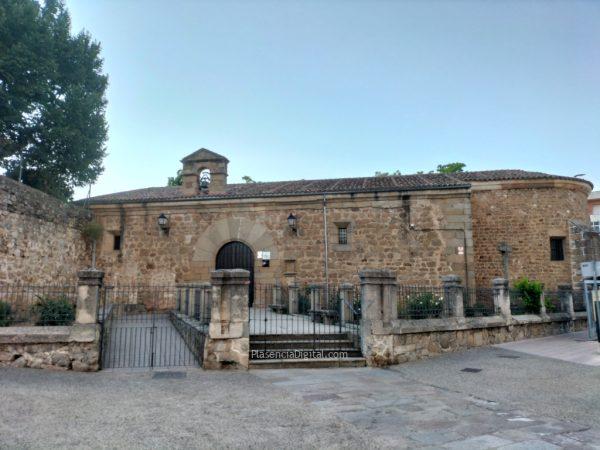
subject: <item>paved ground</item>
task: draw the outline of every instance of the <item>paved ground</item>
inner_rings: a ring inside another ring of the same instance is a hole
[[[297,448],[524,448],[600,448],[599,368],[543,358],[491,347],[383,369],[357,368],[352,369],[278,370],[252,371],[248,373],[190,371],[163,373],[153,380],[151,373],[108,372],[92,374],[58,373],[28,369],[0,369],[0,447],[92,447]],[[465,368],[482,370],[478,372],[463,372]]]
[[[497,347],[540,356],[593,366],[600,366],[600,344],[595,340],[588,340],[588,331],[582,331],[571,333],[535,339],[531,339],[513,342],[497,345]]]
[[[256,335],[263,334],[295,334],[318,333],[337,333],[356,329],[356,325],[348,324],[342,326],[317,323],[313,322],[309,316],[298,314],[282,314],[276,313],[267,308],[250,308],[249,316],[250,318],[250,334]]]
[[[150,373],[103,372],[91,374],[75,373],[59,373],[30,369],[0,369],[0,448],[191,448],[343,448],[372,446],[369,434],[298,401],[290,394],[246,372],[205,372],[199,369],[187,370],[185,379],[167,378],[153,379]]]

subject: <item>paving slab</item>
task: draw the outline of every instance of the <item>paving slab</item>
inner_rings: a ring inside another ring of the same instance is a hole
[[[425,374],[418,381],[393,369],[357,368],[351,369],[334,368],[317,370],[290,370],[252,371],[255,375],[317,407],[329,416],[336,416],[358,428],[376,434],[376,446],[393,446],[403,448],[471,448],[475,449],[492,448],[560,448],[562,441],[567,448],[570,442],[574,442],[582,448],[594,448],[596,430],[586,425],[514,408],[512,404],[482,398],[466,393],[430,385]],[[479,383],[478,378],[471,378],[471,383]],[[593,432],[588,437],[582,432]]]
[[[592,366],[600,366],[600,344],[594,340],[588,340],[586,330],[581,332],[569,333],[559,335],[533,339],[524,340],[496,345],[495,347],[538,356],[550,358]]]

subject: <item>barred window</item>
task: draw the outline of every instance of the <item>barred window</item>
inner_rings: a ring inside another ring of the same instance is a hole
[[[347,231],[348,231],[347,227],[338,227],[338,244],[345,245],[348,243],[348,235]]]
[[[551,261],[564,261],[564,237],[551,237],[550,239]]]
[[[121,236],[119,235],[114,235],[113,246],[113,250],[120,250],[121,248]]]

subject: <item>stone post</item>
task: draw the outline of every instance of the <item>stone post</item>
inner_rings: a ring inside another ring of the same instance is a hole
[[[274,304],[279,306],[283,304],[282,299],[282,294],[281,296],[282,291],[280,282],[279,281],[275,281],[275,282],[272,289],[273,289],[272,295],[273,297],[273,302]]]
[[[353,322],[354,318],[353,310],[351,306],[354,300],[353,295],[354,285],[350,283],[342,283],[340,287],[341,304],[340,307],[341,322],[344,323],[349,322]]]
[[[464,317],[463,291],[460,277],[456,275],[447,275],[441,277],[445,296],[445,300],[449,300],[451,306],[445,305],[445,309],[448,308],[451,315],[455,317]]]
[[[558,284],[558,290],[560,297],[561,301],[562,311],[566,313],[573,319],[575,318],[575,314],[573,302],[573,290],[571,284]]]
[[[497,278],[493,280],[493,286],[494,304],[497,310],[499,310],[501,315],[507,320],[511,319],[510,299],[508,285],[508,280],[503,278]]]
[[[190,286],[186,285],[184,289],[184,295],[183,314],[188,315],[190,315]]]
[[[540,316],[547,316],[547,313],[545,301],[545,294],[543,291],[540,296]]]
[[[96,324],[98,319],[98,312],[100,292],[103,282],[104,272],[97,270],[87,269],[78,272],[77,300],[76,311],[76,318],[75,322],[78,324]]]
[[[321,299],[322,294],[321,291],[321,284],[309,284],[310,298],[310,311],[322,310]]]
[[[299,314],[299,296],[298,298],[299,285],[295,282],[289,284],[288,289],[288,314]]]
[[[205,282],[203,283],[199,283],[194,286],[194,304],[193,315],[194,319],[199,321],[202,323],[208,323],[209,317],[210,317],[211,285],[210,283]]]
[[[361,287],[361,340],[362,352],[370,366],[382,366],[393,364],[394,360],[393,341],[393,334],[385,332],[384,328],[391,325],[391,321],[397,319],[397,287],[395,274],[388,270],[366,269],[359,272]]]
[[[247,369],[249,365],[249,271],[241,269],[233,269],[229,270],[216,270],[211,273],[212,294],[211,303],[211,317],[208,336],[205,341],[203,368],[208,369]]]

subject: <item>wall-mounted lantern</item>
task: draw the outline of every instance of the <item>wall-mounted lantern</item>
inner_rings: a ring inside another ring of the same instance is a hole
[[[166,234],[168,234],[169,228],[169,218],[163,213],[161,213],[158,218],[157,221],[159,228]]]
[[[289,228],[295,233],[297,234],[297,220],[296,216],[292,213],[291,212],[287,219]]]

